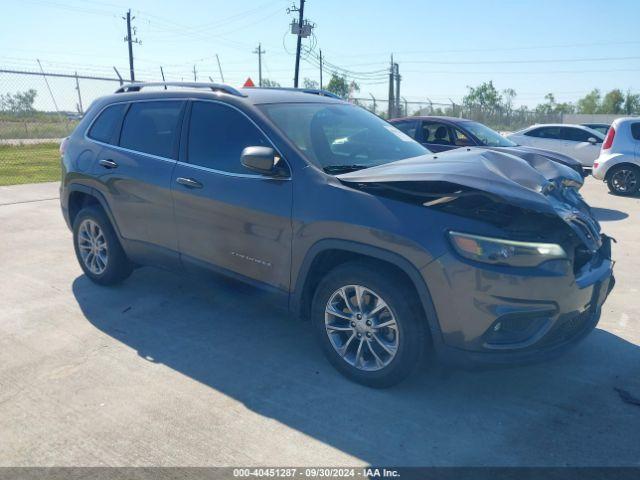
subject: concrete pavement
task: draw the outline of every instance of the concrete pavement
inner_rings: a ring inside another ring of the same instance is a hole
[[[330,367],[313,341],[309,325],[288,317],[272,298],[249,287],[221,279],[187,277],[151,268],[140,268],[121,286],[110,288],[94,286],[82,274],[74,256],[71,237],[59,212],[56,183],[0,188],[0,466],[49,466],[362,465],[366,464],[464,466],[599,466],[640,465],[640,407],[622,401],[616,387],[640,398],[640,199],[609,196],[605,185],[590,179],[582,192],[601,218],[604,231],[617,239],[614,250],[618,283],[605,307],[599,328],[575,349],[551,363],[473,373],[426,366],[398,387],[377,392],[348,382]]]

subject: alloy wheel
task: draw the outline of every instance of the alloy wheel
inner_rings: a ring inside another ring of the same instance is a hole
[[[333,292],[326,305],[325,312],[325,329],[332,346],[342,359],[357,369],[367,371],[375,371],[387,367],[395,357],[399,347],[399,331],[397,322],[393,312],[383,298],[372,290],[360,285],[346,285]]]
[[[96,275],[102,274],[106,269],[108,262],[108,245],[103,231],[99,225],[94,221],[90,219],[85,219],[80,225],[78,232],[78,248],[83,262],[86,268],[92,273]]]
[[[611,179],[612,184],[615,190],[620,193],[628,193],[634,191],[637,185],[638,180],[636,174],[633,170],[624,168],[616,171],[613,175]]]

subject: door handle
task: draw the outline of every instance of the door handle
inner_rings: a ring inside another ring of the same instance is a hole
[[[191,178],[179,177],[176,180],[176,182],[189,188],[198,188],[198,189],[203,187],[202,183],[198,182],[198,181]]]
[[[112,160],[108,159],[101,159],[100,161],[99,159],[99,164],[105,168],[109,169],[113,169],[118,167],[118,164]]]

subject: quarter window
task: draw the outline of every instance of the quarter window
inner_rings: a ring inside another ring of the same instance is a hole
[[[244,115],[233,108],[220,104],[202,101],[193,103],[191,114],[188,138],[188,161],[192,164],[231,173],[250,173],[240,162],[241,153],[246,146],[272,146],[256,126]]]
[[[631,126],[631,130],[633,138],[636,140],[640,140],[640,123],[633,123]]]
[[[132,150],[167,158],[177,159],[177,149],[179,128],[183,103],[179,101],[152,101],[150,102],[136,102],[132,104],[124,119],[120,142],[120,146]]]
[[[105,108],[99,115],[92,125],[88,134],[89,138],[105,143],[116,144],[117,142],[117,131],[120,125],[121,120],[127,104],[116,104]]]

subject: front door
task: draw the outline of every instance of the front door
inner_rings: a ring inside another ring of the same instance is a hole
[[[240,164],[241,151],[247,146],[273,146],[260,129],[243,113],[231,106],[213,101],[192,101],[183,141],[186,147],[181,150],[181,160],[176,167],[173,177],[173,198],[180,253],[184,265],[188,268],[195,265],[214,268],[282,290],[289,290],[290,271],[292,187],[290,179],[272,178],[253,173]]]

